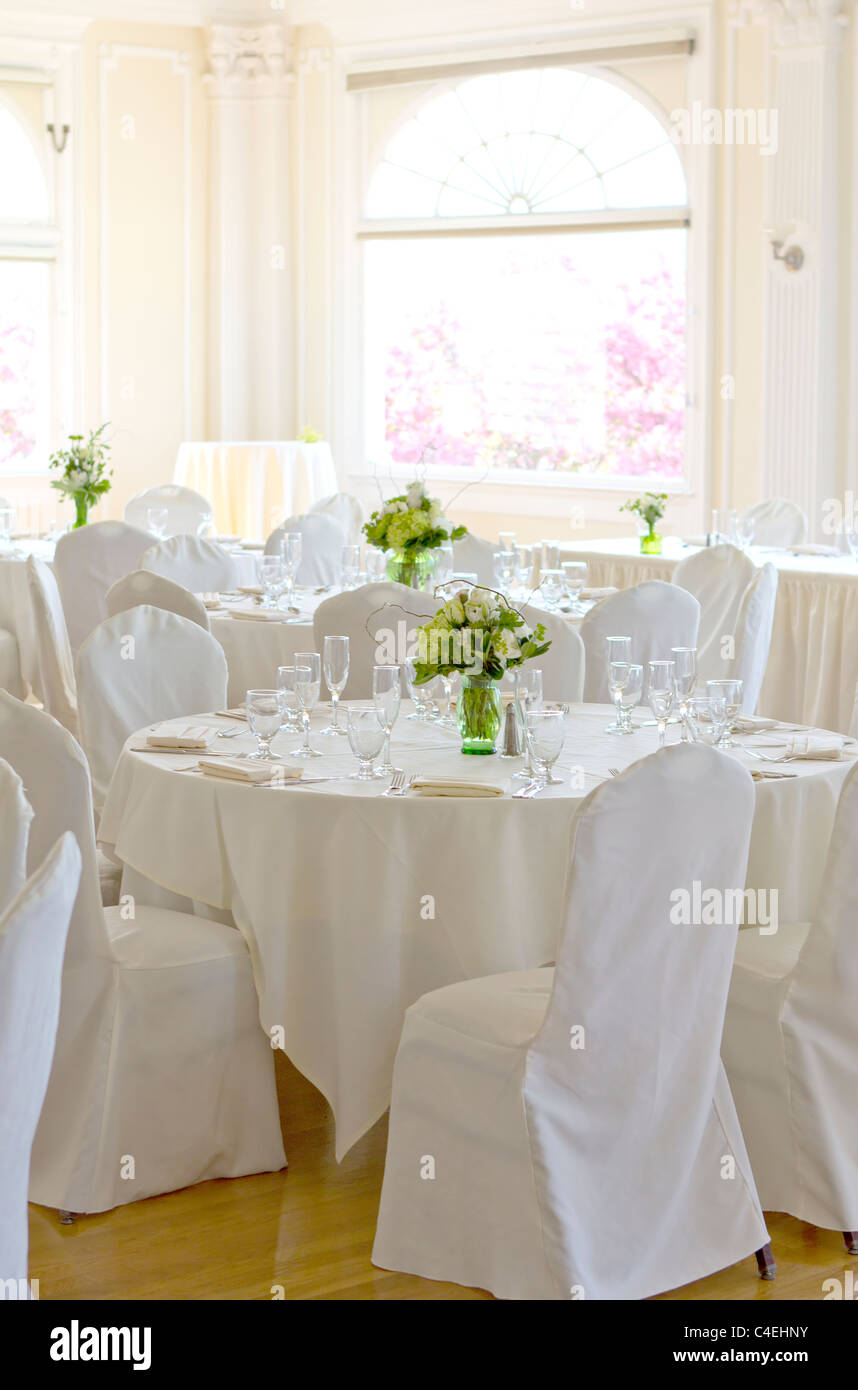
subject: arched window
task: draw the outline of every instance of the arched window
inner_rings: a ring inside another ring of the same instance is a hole
[[[11,110],[0,104],[0,471],[6,475],[46,469],[50,435],[51,319],[51,276],[57,238],[51,224],[50,194],[42,162],[27,131]]]
[[[554,67],[471,77],[424,101],[394,132],[369,176],[359,236],[365,244],[365,398],[368,454],[403,464],[422,458],[433,470],[468,468],[525,481],[534,474],[681,480],[685,472],[687,187],[682,160],[653,102],[621,81],[570,68]]]

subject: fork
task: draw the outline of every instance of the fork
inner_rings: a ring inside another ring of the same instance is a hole
[[[382,792],[382,796],[388,796],[405,795],[412,782],[413,778],[402,771],[396,771],[393,775],[390,785]]]
[[[608,771],[611,777],[616,777],[620,775],[619,769],[609,767]]]
[[[246,731],[242,728],[235,728],[237,729],[218,730],[216,735],[218,738],[229,739],[241,736]]]

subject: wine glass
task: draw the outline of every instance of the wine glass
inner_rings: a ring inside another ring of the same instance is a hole
[[[525,726],[528,745],[532,761],[536,767],[535,776],[539,785],[560,784],[562,779],[551,776],[551,769],[562,751],[565,737],[565,718],[563,709],[542,709],[527,712]]]
[[[302,536],[300,532],[292,532],[283,536],[280,545],[280,552],[284,574],[284,590],[286,595],[287,607],[294,607],[294,596],[297,572],[302,556]]]
[[[572,562],[563,562],[562,569],[565,579],[566,589],[570,599],[572,612],[576,614],[581,614],[581,594],[587,580],[588,568],[586,562]]]
[[[713,699],[708,696],[692,695],[688,701],[688,718],[694,741],[717,747],[723,735],[727,716],[726,702],[723,697]]]
[[[435,721],[439,727],[450,728],[457,728],[457,722],[452,710],[452,704],[454,693],[454,683],[456,679],[455,672],[448,675],[440,673],[439,677],[442,689],[444,701],[444,710]]]
[[[668,719],[672,711],[674,703],[674,662],[659,660],[648,662],[648,696],[650,708],[657,723],[659,734],[659,749],[664,747]]]
[[[386,570],[387,560],[384,552],[377,548],[368,546],[365,553],[365,570],[368,583],[382,582],[386,576]]]
[[[627,668],[626,677],[620,692],[618,710],[624,734],[634,734],[635,728],[631,721],[631,710],[640,703],[643,687],[643,667],[639,664],[629,664]]]
[[[562,570],[555,568],[547,568],[542,571],[539,588],[545,602],[546,608],[551,611],[555,611],[563,594],[565,582]]]
[[[401,675],[399,666],[385,665],[375,665],[373,669],[373,700],[378,720],[385,733],[385,738],[382,762],[374,775],[381,777],[392,776],[397,770],[390,761],[390,741],[392,729],[399,715],[401,699]]]
[[[735,746],[734,734],[736,722],[741,712],[743,693],[743,681],[739,679],[729,679],[707,680],[707,695],[713,700],[722,698],[726,712],[726,726],[719,745],[723,748]]]
[[[309,740],[310,726],[310,716],[318,701],[321,687],[321,659],[317,651],[296,652],[294,658],[295,668],[298,673],[296,680],[304,734],[302,746],[291,755],[304,758],[321,756],[320,751],[311,749]],[[308,673],[305,678],[304,671]]]
[[[359,771],[349,775],[351,780],[372,781],[376,777],[371,764],[381,750],[385,737],[385,731],[379,721],[375,707],[367,708],[363,706],[349,705],[347,709],[347,732],[352,751],[359,760]]]
[[[605,732],[617,735],[625,732],[621,715],[619,698],[626,679],[631,658],[631,636],[608,636],[606,640],[608,661],[608,686],[616,711],[615,723],[607,728]]]
[[[257,740],[257,751],[247,756],[251,759],[267,761],[276,759],[270,748],[271,741],[281,727],[283,719],[284,696],[281,690],[251,689],[246,692],[246,711],[249,728]]]
[[[165,539],[169,515],[167,507],[149,507],[146,513],[148,531],[160,540]]]
[[[674,681],[675,695],[682,727],[681,742],[691,742],[691,734],[688,726],[687,709],[688,700],[693,693],[696,681],[697,669],[697,649],[688,647],[675,647],[670,649],[674,665]]]
[[[325,680],[332,700],[332,720],[330,725],[320,732],[325,736],[345,735],[347,731],[338,725],[338,704],[341,693],[347,683],[349,671],[349,637],[340,635],[329,635],[324,638],[322,658]]]
[[[526,666],[513,669],[513,697],[517,720],[522,734],[522,744],[526,754],[526,760],[521,770],[513,775],[513,780],[530,781],[535,774],[526,729],[526,716],[528,712],[541,709],[543,701],[543,673],[541,668]]]
[[[514,549],[496,552],[494,559],[494,570],[496,585],[502,592],[506,593],[510,591],[514,582],[516,571],[517,554]]]
[[[406,659],[403,666],[408,694],[414,706],[414,712],[407,716],[409,721],[430,722],[433,715],[437,715],[438,711],[433,698],[433,688],[437,688],[439,683],[437,677],[427,682],[417,684],[415,680],[416,672],[414,661],[410,659]]]
[[[342,589],[351,590],[356,587],[360,569],[360,545],[350,544],[342,547],[341,556],[341,571]]]
[[[519,590],[522,595],[527,595],[532,586],[534,563],[534,546],[519,546],[517,550],[516,575]]]
[[[264,555],[257,561],[258,576],[264,595],[263,607],[267,609],[275,609],[285,587],[285,578],[282,561],[279,555]]]

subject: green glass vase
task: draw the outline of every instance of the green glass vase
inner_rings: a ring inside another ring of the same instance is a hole
[[[654,531],[651,531],[640,535],[640,553],[658,555],[662,554],[662,536]]]
[[[463,675],[457,703],[457,725],[462,741],[462,752],[466,754],[486,755],[495,753],[495,745],[501,725],[502,701],[497,683],[490,678]]]
[[[75,506],[75,520],[72,529],[76,529],[87,524],[89,505],[85,492],[75,492],[73,495]]]
[[[431,589],[438,561],[438,554],[437,550],[394,550],[387,562],[386,570],[388,579],[412,588],[427,591]]]

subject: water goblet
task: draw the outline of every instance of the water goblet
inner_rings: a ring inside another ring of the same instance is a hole
[[[643,689],[643,667],[639,664],[628,664],[626,677],[620,692],[618,709],[624,735],[636,732],[631,720],[631,710],[640,703]]]
[[[547,609],[551,611],[556,611],[565,589],[565,582],[562,570],[555,568],[547,568],[542,571],[539,587]]]
[[[726,749],[735,745],[735,725],[741,713],[743,693],[743,681],[738,679],[707,680],[707,695],[712,699],[722,698],[726,708],[726,726],[719,746]]]
[[[722,738],[727,717],[726,701],[723,697],[717,698],[693,694],[688,701],[688,719],[694,741],[710,746],[717,746]]]
[[[535,777],[540,786],[562,783],[562,779],[553,777],[550,770],[562,751],[565,738],[565,717],[563,708],[558,709],[544,709],[527,712],[525,725],[527,740],[531,758],[536,770]]]
[[[576,615],[582,612],[580,599],[582,591],[586,583],[588,571],[587,563],[571,561],[562,563],[562,571],[564,575],[566,587],[571,603],[571,611]]]
[[[270,746],[272,739],[280,729],[282,724],[284,697],[281,690],[251,689],[246,692],[246,711],[249,729],[256,738],[257,750],[247,756],[251,759],[268,761],[275,760],[276,755],[272,754]]]
[[[385,739],[385,732],[379,721],[375,707],[351,705],[347,707],[347,732],[350,746],[359,762],[359,770],[349,775],[351,780],[372,781],[376,778],[372,766],[373,761],[380,751]]]
[[[534,546],[519,546],[517,551],[516,572],[516,578],[520,595],[525,596],[530,592],[533,582],[534,560]]]
[[[341,556],[341,583],[343,590],[352,590],[356,587],[360,570],[360,545],[350,544],[342,547]]]
[[[259,558],[257,563],[258,577],[264,593],[263,607],[267,609],[275,609],[284,589],[285,579],[282,560],[279,555],[266,555]]]
[[[383,551],[375,547],[367,546],[365,554],[365,570],[368,583],[382,582],[386,576],[387,559]]]
[[[559,565],[559,557],[560,549],[559,542],[555,540],[542,540],[542,553],[541,570],[556,570]]]

